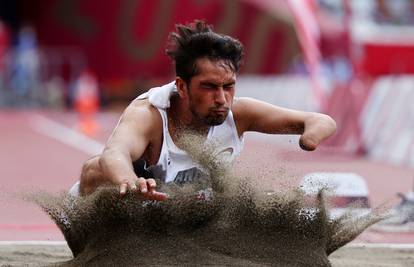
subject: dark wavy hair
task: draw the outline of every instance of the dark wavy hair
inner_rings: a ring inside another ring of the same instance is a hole
[[[200,58],[207,58],[211,60],[223,60],[226,64],[233,72],[237,73],[241,67],[243,55],[243,45],[237,40],[229,36],[220,34],[214,32],[212,26],[207,24],[205,21],[195,20],[194,22],[186,25],[178,24],[176,26],[176,32],[171,32],[169,36],[166,53],[175,63],[175,67],[176,75],[183,79],[188,84],[193,76],[197,75],[198,71],[197,67],[196,60]]]

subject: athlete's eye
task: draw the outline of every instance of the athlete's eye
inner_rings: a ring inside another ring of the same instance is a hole
[[[215,89],[217,86],[213,84],[201,84],[201,88],[204,89]]]

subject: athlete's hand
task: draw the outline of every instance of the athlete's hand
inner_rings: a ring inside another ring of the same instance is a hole
[[[126,179],[121,182],[120,187],[120,192],[121,196],[125,195],[127,190],[130,190],[139,194],[143,197],[148,200],[153,200],[162,201],[167,199],[167,195],[164,193],[155,191],[156,186],[156,182],[154,179],[150,179],[152,178],[147,179],[140,177],[141,178],[136,178],[133,180]]]

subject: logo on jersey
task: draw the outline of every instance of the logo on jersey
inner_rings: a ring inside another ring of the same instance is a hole
[[[209,177],[205,173],[196,167],[194,167],[189,169],[181,171],[178,172],[174,180],[175,183],[181,185],[188,182],[192,182]]]

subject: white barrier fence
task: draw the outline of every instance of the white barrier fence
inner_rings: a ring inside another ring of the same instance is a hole
[[[371,94],[364,108],[360,118],[360,123],[362,131],[362,138],[369,155],[373,158],[399,164],[414,165],[414,105],[413,101],[414,97],[414,76],[403,75],[405,76],[390,76],[382,77],[376,80],[373,85]]]
[[[283,76],[242,76],[237,78],[237,85],[236,96],[243,97],[252,97],[272,104],[289,108],[298,109],[308,111],[316,111],[317,105],[311,89],[310,91],[311,85],[310,81],[306,76],[294,75],[285,75]]]

